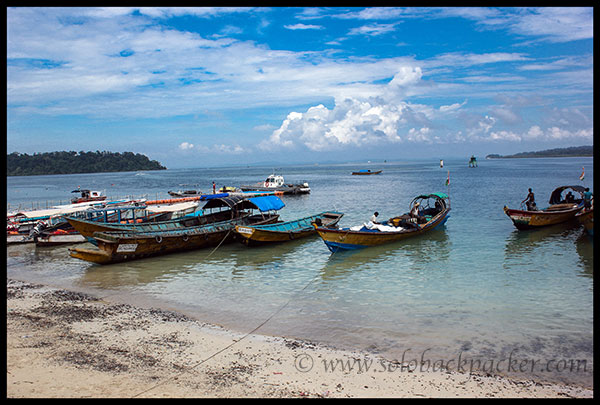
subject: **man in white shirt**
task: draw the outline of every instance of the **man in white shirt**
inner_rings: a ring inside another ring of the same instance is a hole
[[[374,213],[371,218],[370,221],[375,224],[378,224],[377,218],[379,214],[378,212],[374,212]]]

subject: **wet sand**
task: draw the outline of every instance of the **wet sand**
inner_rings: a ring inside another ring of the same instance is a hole
[[[64,397],[86,398],[133,397],[278,397],[504,397],[514,398],[593,397],[593,390],[575,387],[514,380],[502,377],[473,375],[449,371],[409,372],[398,365],[365,353],[334,350],[310,342],[250,334],[238,334],[170,311],[132,306],[100,299],[91,295],[7,279],[7,398]],[[341,371],[340,362],[354,366]],[[358,369],[359,364],[374,364],[368,368]],[[335,371],[325,365],[338,364]]]

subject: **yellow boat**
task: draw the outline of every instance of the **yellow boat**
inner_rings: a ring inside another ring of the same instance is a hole
[[[583,197],[584,187],[576,185],[571,186],[562,186],[557,188],[552,192],[548,207],[540,210],[511,209],[506,206],[503,208],[506,215],[510,218],[517,229],[522,230],[557,224],[569,221],[574,219],[576,214],[583,209]],[[568,202],[561,198],[561,192],[567,189],[571,189],[581,194],[582,199],[576,199],[572,202]]]
[[[98,249],[76,248],[70,249],[70,256],[98,264],[108,264],[138,259],[177,252],[193,250],[219,245],[233,241],[235,236],[234,227],[241,224],[246,225],[269,223],[277,221],[279,214],[265,214],[261,216],[244,216],[225,221],[194,227],[168,231],[144,232],[121,231],[97,232],[93,234]]]
[[[387,221],[378,225],[370,223],[360,226],[349,228],[334,229],[316,226],[316,230],[330,251],[335,252],[342,250],[352,250],[400,241],[404,239],[420,235],[445,224],[449,217],[450,207],[449,197],[443,193],[434,193],[416,196],[411,202],[410,210],[419,202],[419,214],[416,218],[406,214],[391,218]]]

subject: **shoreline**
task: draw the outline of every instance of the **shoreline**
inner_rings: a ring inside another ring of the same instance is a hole
[[[169,397],[267,397],[280,398],[303,397],[457,397],[551,398],[564,397],[593,398],[593,389],[492,376],[472,375],[450,371],[402,372],[400,365],[366,353],[333,349],[306,341],[252,334],[242,334],[196,320],[176,312],[152,308],[143,308],[101,299],[92,295],[31,283],[7,279],[7,398],[64,397],[82,398],[87,397]],[[325,365],[340,360],[346,364],[377,364],[371,368],[347,370],[327,370]]]

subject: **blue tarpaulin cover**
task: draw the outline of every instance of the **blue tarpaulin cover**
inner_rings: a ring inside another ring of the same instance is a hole
[[[259,197],[256,197],[248,199],[256,205],[261,212],[272,210],[278,210],[284,207],[285,205],[281,199],[277,196],[263,196]]]

